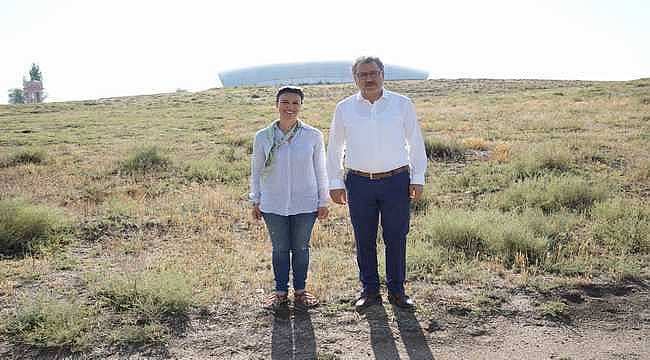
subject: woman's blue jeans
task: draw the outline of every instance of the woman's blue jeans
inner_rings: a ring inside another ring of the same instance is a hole
[[[288,292],[289,272],[291,267],[293,276],[293,286],[294,290],[304,290],[308,271],[309,261],[309,246],[312,230],[317,216],[317,212],[285,216],[269,213],[263,213],[262,215],[266,224],[272,243],[272,261],[274,274],[276,285],[276,291],[281,292]]]

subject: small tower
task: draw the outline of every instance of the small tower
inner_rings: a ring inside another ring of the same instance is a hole
[[[23,86],[24,100],[26,104],[33,103],[40,103],[44,100],[43,93],[43,86],[41,81],[37,80],[25,81],[23,81]]]

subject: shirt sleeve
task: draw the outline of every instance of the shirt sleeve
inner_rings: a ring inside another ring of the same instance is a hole
[[[326,207],[329,203],[328,180],[326,168],[326,156],[323,135],[319,131],[315,147],[314,156],[314,166],[318,190],[318,207]]]
[[[331,125],[329,133],[329,137],[327,153],[327,173],[329,176],[329,189],[344,189],[344,174],[343,157],[345,146],[345,135],[343,123],[342,110],[340,104],[336,108]]]
[[[264,168],[266,157],[261,139],[259,136],[255,136],[253,143],[253,152],[251,156],[251,168],[250,189],[249,198],[252,203],[256,204],[260,204],[261,188],[260,182],[261,180],[261,175]]]
[[[406,139],[409,151],[409,158],[411,169],[411,184],[418,184],[423,185],[425,181],[425,173],[428,162],[423,139],[417,118],[414,105],[412,101],[408,101],[406,108],[405,121]]]

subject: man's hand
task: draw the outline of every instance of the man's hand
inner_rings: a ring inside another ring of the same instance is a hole
[[[261,211],[259,207],[259,203],[253,205],[252,211],[251,213],[253,220],[257,221],[261,220],[262,216],[262,215]]]
[[[347,202],[347,198],[346,194],[345,189],[334,189],[330,190],[330,197],[334,203],[342,205],[345,205]]]
[[[317,218],[320,220],[324,220],[328,217],[329,211],[327,207],[319,207],[318,210],[317,214]]]
[[[409,187],[409,196],[412,202],[413,201],[417,201],[421,199],[423,191],[423,185],[417,184],[410,184]]]

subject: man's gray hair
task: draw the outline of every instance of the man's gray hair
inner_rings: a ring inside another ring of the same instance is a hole
[[[375,63],[379,68],[382,73],[384,70],[384,66],[382,62],[378,57],[368,56],[362,56],[358,58],[357,58],[354,63],[352,67],[352,72],[355,77],[357,68],[360,64]]]

